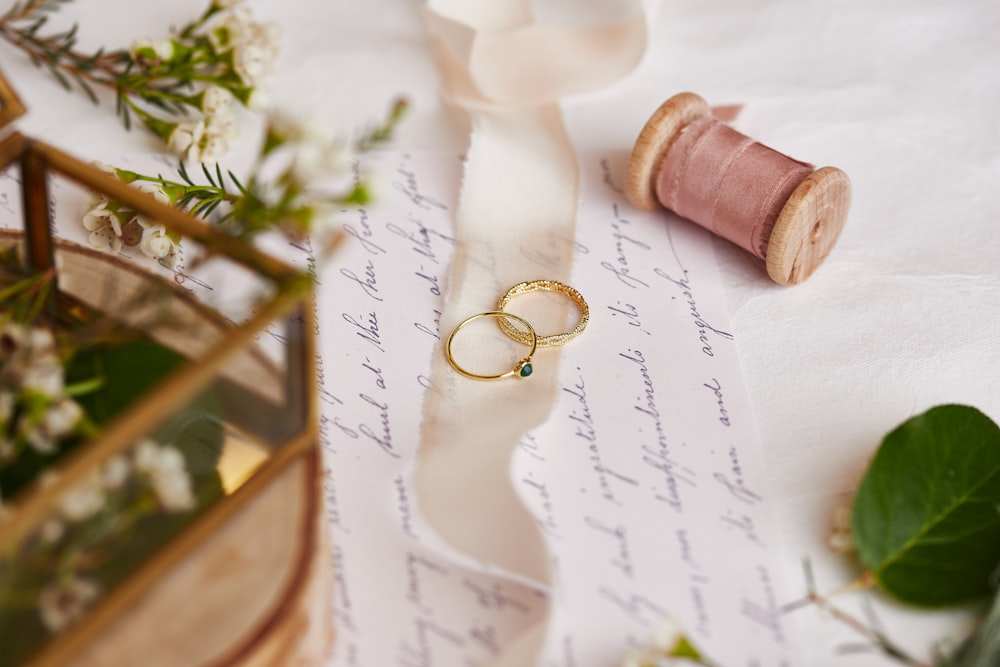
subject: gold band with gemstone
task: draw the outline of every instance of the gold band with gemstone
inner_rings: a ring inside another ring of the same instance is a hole
[[[447,360],[454,369],[465,377],[478,380],[496,380],[511,377],[525,378],[531,375],[533,371],[531,359],[537,348],[538,337],[531,324],[524,319],[516,315],[500,311],[489,311],[470,316],[458,324],[452,332],[447,340],[445,348]],[[496,375],[483,375],[470,372],[459,365],[452,352],[452,343],[459,330],[467,324],[482,317],[497,317],[499,322],[505,322],[508,317],[525,326],[525,332],[514,330],[525,335],[524,341],[514,338],[519,342],[531,346],[528,355],[517,362],[512,370]]]
[[[518,342],[527,345],[534,337],[538,348],[543,348],[560,346],[574,339],[583,332],[589,321],[589,307],[580,292],[568,285],[554,280],[540,279],[521,282],[510,288],[499,300],[497,306],[497,311],[504,312],[506,307],[515,296],[538,290],[558,292],[570,298],[578,307],[580,311],[580,320],[572,330],[566,332],[544,336],[538,336],[534,331],[520,330],[503,318],[498,318],[498,325],[505,335]]]

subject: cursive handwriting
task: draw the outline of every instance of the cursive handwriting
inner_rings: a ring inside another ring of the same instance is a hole
[[[652,420],[656,443],[654,447],[645,442],[642,447],[644,463],[662,473],[667,490],[666,495],[656,494],[656,499],[665,503],[678,513],[683,512],[684,503],[681,494],[681,483],[691,487],[697,487],[694,472],[680,465],[673,459],[670,446],[667,439],[660,411],[657,406],[656,389],[648,368],[644,354],[640,350],[630,348],[625,352],[619,353],[619,356],[635,364],[642,380],[643,393],[636,397],[637,404],[632,405],[634,409]]]
[[[678,288],[682,296],[687,302],[689,313],[698,332],[698,337],[702,353],[710,357],[715,356],[710,334],[715,334],[725,340],[733,340],[733,335],[718,329],[707,323],[699,312],[697,302],[690,284],[689,273],[687,269],[683,269],[683,278],[675,279],[659,268],[655,268],[654,272]]]
[[[613,548],[615,552],[610,561],[611,565],[618,570],[628,578],[633,579],[634,571],[629,547],[626,527],[620,523],[611,527],[593,516],[584,516],[584,524],[600,535],[611,538],[614,543]]]
[[[523,486],[535,494],[538,499],[538,504],[541,511],[541,516],[536,515],[535,519],[542,532],[551,538],[556,540],[560,540],[558,528],[552,506],[552,497],[546,483],[535,480],[533,474],[529,471],[528,475],[520,480]]]
[[[597,473],[601,497],[621,507],[623,503],[616,497],[612,488],[612,481],[622,482],[631,486],[637,486],[638,482],[634,479],[611,469],[603,462],[593,418],[590,410],[587,394],[585,381],[581,373],[576,383],[571,387],[562,387],[562,391],[575,397],[578,405],[571,411],[569,418],[575,425],[575,435],[587,442],[587,449],[593,470]],[[578,373],[582,370],[578,367]]]
[[[407,536],[414,540],[419,540],[413,526],[413,513],[409,496],[405,481],[402,476],[397,476],[393,481],[396,490],[397,502],[396,506],[398,511],[403,533]]]
[[[436,264],[440,263],[433,244],[435,240],[443,241],[451,245],[455,244],[453,238],[430,228],[419,218],[409,215],[407,219],[411,226],[416,228],[412,232],[393,222],[387,223],[386,228],[393,234],[410,242],[412,251]]]
[[[404,195],[411,203],[423,210],[428,211],[433,209],[446,210],[447,206],[438,200],[421,192],[416,172],[405,165],[400,165],[395,172],[402,178],[393,181],[393,188]]]
[[[741,612],[747,618],[768,630],[774,642],[780,645],[785,643],[785,638],[781,627],[772,580],[768,569],[762,565],[757,565],[756,570],[764,598],[763,604],[746,598],[742,598]]]
[[[615,275],[618,280],[627,287],[635,289],[640,286],[648,288],[650,284],[630,274],[632,270],[628,256],[627,251],[636,249],[645,250],[650,250],[650,246],[644,242],[630,236],[626,227],[631,225],[630,221],[621,216],[617,203],[612,203],[613,219],[610,225],[615,246],[616,255],[613,262],[602,261],[601,266]]]
[[[378,317],[375,311],[368,312],[367,319],[363,316],[356,318],[346,313],[342,313],[342,318],[357,329],[356,334],[381,352],[386,353],[382,343],[378,321]]]
[[[378,289],[374,263],[370,259],[367,260],[363,271],[364,277],[360,277],[353,271],[346,268],[340,268],[340,274],[361,288],[361,289],[369,298],[379,302],[384,301],[383,297],[379,296],[379,289]]]
[[[358,240],[364,250],[370,254],[375,255],[382,255],[386,254],[386,250],[374,242],[373,237],[373,231],[368,221],[368,213],[363,209],[359,209],[358,229],[349,223],[342,224],[342,228],[346,234]]]
[[[628,303],[622,303],[619,299],[615,306],[606,306],[611,313],[612,317],[622,316],[628,325],[637,329],[648,336],[651,336],[650,332],[644,329],[639,317],[638,309],[635,305]]]
[[[719,414],[718,421],[723,425],[727,427],[731,426],[730,418],[724,401],[721,382],[716,378],[712,378],[710,382],[703,383],[703,386],[708,389],[714,394]]]
[[[407,551],[406,558],[407,588],[406,599],[422,613],[430,616],[433,612],[425,600],[424,592],[423,573],[433,574],[442,577],[448,576],[448,569],[420,554]]]
[[[358,427],[359,432],[377,444],[382,451],[394,458],[400,458],[400,454],[394,450],[392,438],[392,424],[389,415],[389,403],[381,403],[367,394],[362,393],[358,396],[366,403],[378,410],[378,418],[380,426],[379,433],[365,423],[360,423]]]

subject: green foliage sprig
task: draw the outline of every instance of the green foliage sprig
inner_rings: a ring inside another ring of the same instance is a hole
[[[85,54],[77,49],[78,24],[60,32],[45,32],[52,14],[72,0],[22,0],[0,17],[0,38],[26,53],[35,65],[50,72],[67,90],[79,89],[95,103],[99,103],[99,88],[114,92],[116,113],[128,129],[135,118],[179,155],[196,162],[215,162],[225,153],[236,130],[229,104],[234,99],[247,107],[260,93],[261,82],[271,70],[278,47],[278,28],[273,24],[255,22],[246,8],[236,6],[243,0],[214,0],[200,17],[186,24],[169,37],[158,41],[138,40],[129,49],[105,50]]]
[[[853,551],[866,571],[850,589],[875,585],[900,601],[915,605],[936,608],[994,597],[993,607],[977,631],[957,649],[936,657],[936,667],[992,667],[1000,663],[1000,598],[996,595],[1000,570],[1000,427],[978,409],[961,405],[942,405],[907,420],[884,438],[856,493],[851,512],[847,516],[837,515],[831,545],[842,551]],[[836,609],[829,600],[817,594],[811,583],[808,600],[867,637],[888,656],[905,665],[925,666],[881,634]]]
[[[217,164],[210,168],[203,163],[199,180],[181,162],[176,179],[98,164],[101,168],[162,202],[176,207],[194,216],[213,221],[233,236],[249,240],[262,233],[277,231],[297,241],[317,231],[317,225],[332,208],[369,203],[371,196],[369,184],[354,173],[354,155],[390,139],[407,108],[406,102],[398,101],[386,119],[352,142],[331,137],[321,126],[299,123],[280,115],[271,115],[257,156],[244,180]],[[117,253],[127,246],[137,246],[143,253],[172,268],[179,257],[179,238],[154,221],[146,220],[121,203],[100,198],[84,216],[83,223],[93,247]],[[317,181],[328,185],[322,190],[316,186]]]

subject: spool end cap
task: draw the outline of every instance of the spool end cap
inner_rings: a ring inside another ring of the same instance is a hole
[[[793,285],[804,281],[820,266],[835,245],[846,220],[850,204],[851,190],[849,178],[846,173],[834,167],[823,167],[810,174],[794,191],[780,212],[769,239],[766,255],[766,270],[771,279],[782,285]]]

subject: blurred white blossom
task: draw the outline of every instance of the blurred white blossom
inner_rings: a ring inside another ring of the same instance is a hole
[[[175,43],[170,39],[151,40],[147,37],[133,41],[130,51],[132,58],[139,61],[168,62],[173,59],[176,50]]]
[[[72,576],[64,579],[58,579],[44,587],[39,595],[38,604],[41,619],[48,630],[54,633],[59,632],[81,617],[86,610],[100,595],[100,587],[94,582],[88,579]]]
[[[58,451],[58,442],[74,433],[84,416],[82,408],[65,393],[63,365],[54,338],[48,329],[27,326],[14,322],[6,322],[0,329],[0,460],[12,461],[23,447],[30,447],[40,454],[49,455]]]
[[[180,451],[169,445],[160,445],[146,438],[136,446],[134,463],[137,470],[147,475],[159,502],[164,509],[171,512],[178,512],[193,509],[196,503],[190,476],[187,471],[184,458]]]
[[[61,513],[66,519],[76,522],[84,521],[94,516],[104,507],[106,498],[99,474],[93,471],[63,494],[60,498],[58,504]]]

